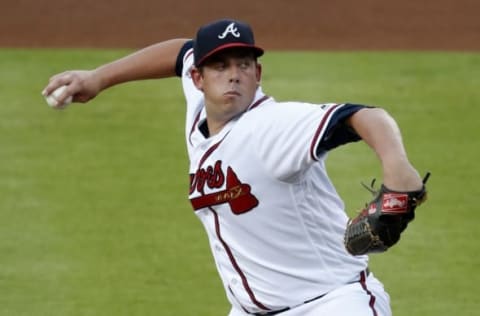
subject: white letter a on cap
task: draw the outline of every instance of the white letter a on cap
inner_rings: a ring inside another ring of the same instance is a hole
[[[239,33],[237,28],[235,26],[235,22],[233,22],[227,26],[224,32],[220,35],[218,35],[219,40],[220,39],[224,39],[228,34],[232,34],[235,37],[240,37],[240,33]]]

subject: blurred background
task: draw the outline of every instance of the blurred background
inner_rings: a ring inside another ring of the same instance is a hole
[[[142,47],[166,38],[179,37],[193,37],[198,26],[212,20],[224,17],[232,17],[251,23],[255,30],[258,43],[269,49],[300,50],[319,49],[339,50],[350,49],[382,49],[465,50],[477,50],[480,46],[480,22],[478,18],[480,2],[476,0],[426,0],[401,2],[397,1],[373,0],[356,1],[352,0],[327,1],[323,0],[298,0],[227,1],[213,0],[200,1],[150,0],[111,0],[97,1],[53,0],[49,1],[21,0],[13,2],[0,0],[0,46],[15,47],[68,47],[121,48]]]
[[[300,100],[312,102],[351,102],[384,106],[399,122],[411,160],[422,174],[431,170],[429,202],[418,209],[416,217],[397,246],[383,254],[371,256],[371,270],[381,279],[391,296],[394,315],[478,315],[479,256],[478,201],[480,194],[479,140],[480,92],[480,2],[475,0],[427,0],[411,2],[377,0],[353,1],[301,1],[269,0],[232,2],[210,1],[70,1],[0,0],[0,316],[171,315],[209,316],[227,315],[229,307],[209,249],[207,238],[188,201],[188,162],[184,142],[184,100],[178,79],[135,82],[111,88],[86,105],[74,104],[62,112],[49,108],[40,93],[52,75],[68,69],[90,69],[158,41],[175,37],[193,37],[199,25],[216,18],[231,17],[247,21],[254,27],[258,44],[270,50],[260,59],[264,66],[262,82],[265,91],[279,100]],[[382,178],[376,157],[363,143],[355,143],[332,152],[326,164],[351,216],[372,197],[359,183]]]

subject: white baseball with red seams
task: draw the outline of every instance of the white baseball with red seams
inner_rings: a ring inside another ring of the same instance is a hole
[[[72,101],[72,96],[70,96],[61,104],[59,104],[58,98],[61,97],[65,90],[66,90],[67,86],[63,85],[58,88],[52,92],[47,96],[45,96],[46,102],[47,102],[49,106],[56,108],[63,108],[70,104]]]
[[[376,300],[377,309],[385,308],[386,312],[378,315],[388,315],[388,296],[373,275],[367,276],[368,256],[353,257],[343,247],[343,236],[348,218],[344,211],[344,205],[326,174],[324,162],[326,154],[317,155],[316,146],[323,137],[330,118],[344,105],[332,104],[317,105],[297,102],[278,103],[258,89],[253,103],[245,113],[229,122],[218,134],[206,138],[199,128],[206,118],[203,95],[193,84],[188,72],[194,62],[191,48],[183,57],[182,83],[187,102],[186,139],[190,163],[190,199],[195,212],[207,231],[212,252],[229,300],[233,307],[230,315],[245,315],[290,309],[280,315],[308,315],[308,306],[317,306],[339,291],[349,291],[349,300],[344,302],[347,314],[357,315],[359,303],[371,304],[370,315],[377,315],[373,306]],[[324,295],[321,299],[305,302]]]

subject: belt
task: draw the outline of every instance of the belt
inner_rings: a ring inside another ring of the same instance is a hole
[[[286,307],[286,308],[274,311],[267,312],[261,313],[254,313],[251,315],[259,316],[276,315],[280,313],[284,312],[291,309],[289,308],[291,307]]]
[[[291,307],[287,307],[279,310],[265,312],[257,313],[249,313],[249,314],[257,316],[269,316],[276,315],[291,309]],[[305,301],[301,304],[300,305],[306,304],[322,298],[323,297],[329,293],[325,293],[323,294],[318,296],[311,299]],[[370,274],[370,270],[368,267],[360,273],[361,276],[364,272],[365,277],[368,277]],[[359,282],[361,281],[359,280],[352,282],[348,284]]]

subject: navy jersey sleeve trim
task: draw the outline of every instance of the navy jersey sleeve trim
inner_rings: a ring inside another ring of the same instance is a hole
[[[371,108],[371,106],[347,103],[335,112],[329,122],[323,137],[317,147],[316,153],[318,157],[323,153],[344,144],[361,140],[360,136],[356,133],[354,129],[346,123],[346,119],[358,111],[364,108]]]
[[[177,57],[176,62],[175,71],[177,76],[180,77],[182,76],[183,66],[183,60],[185,55],[187,51],[193,47],[193,40],[190,40],[186,42],[180,50],[180,51]]]

